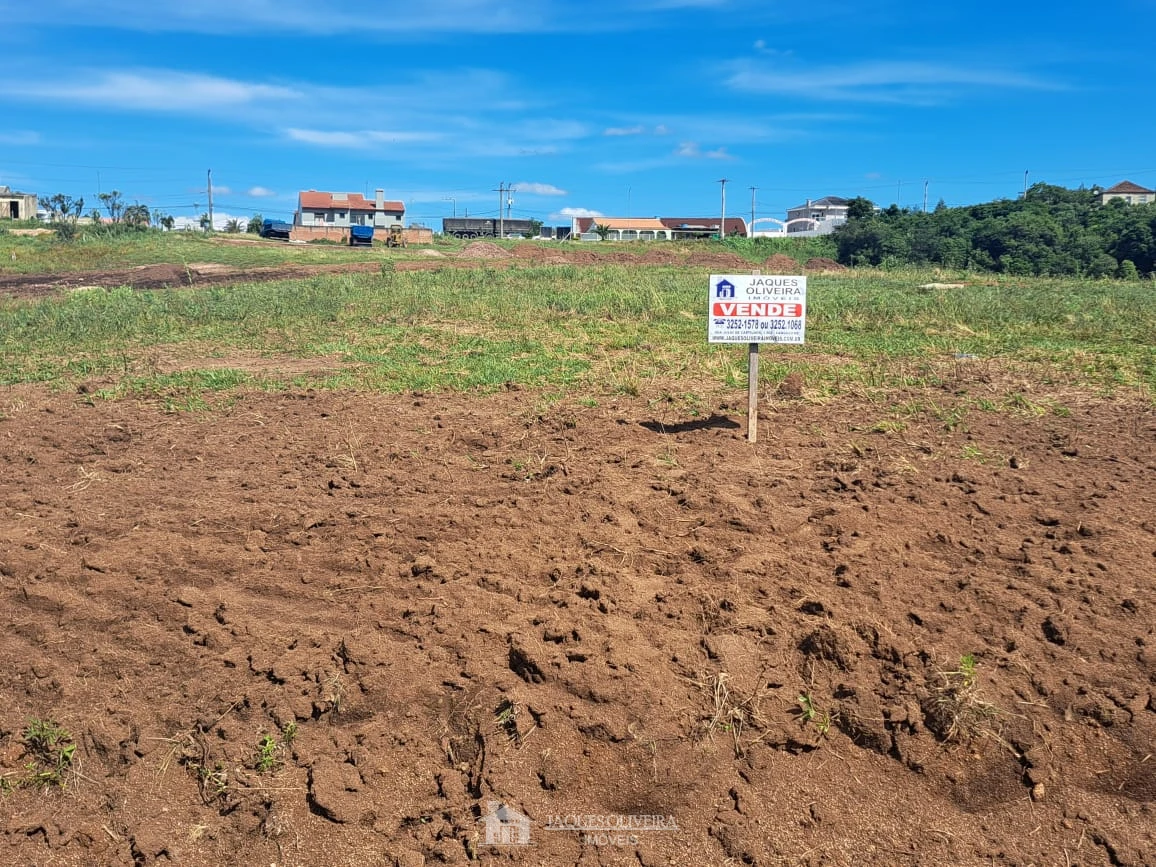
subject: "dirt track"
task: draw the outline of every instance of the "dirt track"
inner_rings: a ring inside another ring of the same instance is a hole
[[[726,395],[702,393],[702,414],[652,396],[545,408],[534,394],[515,391],[489,398],[253,393],[206,419],[26,388],[5,389],[0,434],[0,584],[5,622],[0,645],[6,700],[0,712],[0,769],[15,783],[31,759],[21,737],[30,720],[54,720],[73,734],[77,748],[65,790],[19,786],[2,800],[4,841],[13,864],[466,864],[470,858],[530,864],[1149,864],[1156,848],[1153,668],[1155,419],[1141,407],[1076,401],[1069,416],[971,412],[956,430],[917,416],[903,433],[869,433],[878,405],[789,399],[767,386],[763,441],[751,446]],[[601,846],[544,826],[551,815],[669,815],[679,830],[637,833],[638,844]],[[533,846],[488,847],[484,812],[495,799],[530,817]],[[937,400],[950,411],[955,390],[997,389],[963,372]],[[263,736],[273,737],[273,768],[256,770]],[[969,652],[977,664],[969,690],[955,673]]]

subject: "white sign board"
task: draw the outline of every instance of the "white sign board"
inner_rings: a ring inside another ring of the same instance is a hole
[[[806,276],[774,275],[710,275],[709,288],[708,343],[736,343],[803,344],[805,332],[806,294]]]

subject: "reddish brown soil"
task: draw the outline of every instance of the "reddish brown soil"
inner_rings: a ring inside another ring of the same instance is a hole
[[[478,396],[241,393],[206,415],[168,414],[152,403],[91,401],[85,393],[22,386],[0,388],[0,684],[0,851],[18,865],[464,865],[472,860],[533,865],[1143,865],[1156,863],[1156,421],[1150,405],[1041,390],[987,365],[946,368],[935,392],[819,400],[799,375],[763,384],[759,443],[745,439],[745,396],[690,382],[655,384],[638,397],[604,395],[554,402],[528,390]],[[678,829],[594,836],[545,828],[551,816],[664,816]],[[76,747],[59,786],[33,781],[52,770],[25,737],[31,722],[55,722]],[[488,846],[485,818],[492,801],[530,817],[530,845]],[[1030,413],[1003,403],[1008,392],[1061,401],[1067,412]],[[259,743],[269,736],[271,768],[259,769]],[[935,410],[895,414],[889,402]],[[976,410],[980,396],[1004,409]]]

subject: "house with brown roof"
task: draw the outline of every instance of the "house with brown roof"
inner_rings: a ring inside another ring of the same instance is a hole
[[[732,237],[747,236],[748,228],[745,220],[740,217],[726,217],[725,221],[718,217],[663,217],[659,219],[672,233],[673,239],[680,240],[717,237],[720,233],[720,225],[725,226],[725,237]]]
[[[1130,181],[1126,180],[1100,192],[1101,204],[1106,204],[1113,199],[1122,199],[1128,204],[1144,204],[1156,202],[1156,191],[1144,188]]]
[[[385,201],[383,189],[378,189],[374,199],[370,200],[358,193],[324,192],[313,190],[299,192],[299,204],[295,220],[295,225],[307,228],[332,229],[347,229],[351,226],[371,226],[375,228],[385,228],[398,224],[404,224],[405,207],[401,201]]]
[[[605,226],[607,230],[606,239],[613,241],[679,240],[718,237],[720,226],[720,217],[678,217],[632,218],[598,216],[600,217],[580,217],[573,220],[572,236],[586,240],[598,239],[598,226]],[[726,236],[745,236],[747,232],[746,222],[740,217],[727,217],[725,221]]]
[[[658,218],[625,218],[601,217],[580,217],[573,220],[572,237],[597,236],[597,226],[606,226],[608,231],[605,239],[616,241],[652,240],[670,240],[673,236]]]

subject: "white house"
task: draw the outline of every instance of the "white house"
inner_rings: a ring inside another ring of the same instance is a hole
[[[304,227],[327,228],[347,228],[351,226],[369,226],[384,228],[403,223],[405,210],[404,203],[397,201],[385,201],[383,189],[377,189],[374,200],[368,200],[358,193],[334,193],[311,190],[300,192],[298,210],[296,216],[296,225]]]
[[[804,204],[788,209],[785,227],[788,233],[805,233],[813,235],[827,234],[847,221],[849,200],[834,196],[826,196],[816,200],[807,200]]]

